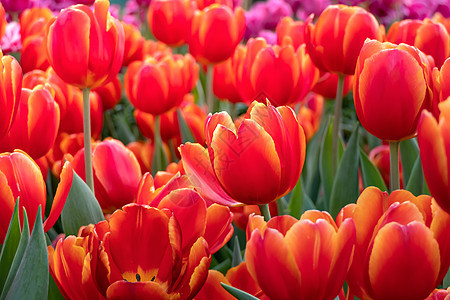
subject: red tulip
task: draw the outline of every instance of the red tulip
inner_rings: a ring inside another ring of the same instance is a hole
[[[33,90],[23,89],[21,93],[21,97],[16,117],[8,134],[4,139],[0,139],[0,148],[3,151],[12,151],[19,148],[35,159],[42,157],[50,150],[54,143],[58,132],[60,120],[60,114],[58,104],[54,101],[53,91],[50,86],[36,86]]]
[[[312,93],[305,98],[305,99],[300,108],[297,116],[300,124],[302,127],[304,129],[307,143],[312,139],[319,129],[322,115],[324,106],[324,100],[322,96]]]
[[[415,48],[404,44],[396,45],[389,43],[382,43],[375,40],[367,40],[361,50],[358,60],[355,75],[355,81],[353,94],[356,111],[359,119],[364,128],[377,137],[383,140],[398,141],[410,138],[415,135],[420,112],[425,108],[431,109],[433,98],[431,87],[431,70],[424,54]]]
[[[162,114],[175,107],[178,107],[186,94],[192,90],[198,79],[198,72],[199,68],[192,56],[188,54],[184,56],[180,55],[166,56],[158,60],[150,58],[144,61],[136,61],[130,64],[125,75],[124,84],[126,93],[130,101],[136,109],[156,115]]]
[[[189,51],[195,58],[199,62],[204,65],[214,64],[222,62],[232,56],[236,47],[243,37],[245,29],[245,18],[243,9],[239,6],[233,11],[230,7],[218,4],[213,4],[200,11],[196,11],[192,23],[192,28],[189,43]]]
[[[186,173],[203,197],[214,202],[225,205],[235,205],[241,202],[247,204],[267,204],[289,193],[298,181],[303,165],[305,154],[305,138],[303,130],[298,121],[293,110],[285,106],[276,108],[271,105],[254,102],[248,111],[246,117],[237,129],[233,123],[230,116],[225,112],[218,113],[208,116],[205,126],[207,151],[201,145],[188,143],[179,147]]]
[[[419,122],[418,131],[418,140],[423,171],[430,191],[433,196],[440,207],[448,213],[450,213],[450,187],[448,178],[449,168],[447,156],[449,147],[448,145],[450,128],[447,123],[450,118],[450,100],[439,103],[439,108],[441,112],[438,123],[431,113],[427,111],[423,111]]]
[[[379,25],[374,16],[359,6],[330,5],[320,15],[317,22],[314,26],[310,24],[309,18],[305,30],[305,38],[307,51],[315,65],[322,71],[350,75],[354,75],[357,58],[362,46],[367,38],[382,41],[384,31]]]
[[[25,208],[29,224],[31,231],[37,215],[38,207],[41,206],[43,219],[47,200],[47,193],[44,179],[38,165],[30,157],[18,149],[12,153],[0,153],[0,241],[2,245],[14,210],[16,199],[19,198],[19,211],[21,222],[23,222],[23,208]],[[44,221],[44,231],[48,231],[54,224],[57,220],[63,208],[71,186],[72,185],[73,173],[72,167],[69,162],[66,162],[61,173],[61,181],[57,189],[48,218]]]
[[[64,164],[65,160],[72,160],[75,155],[78,151],[84,147],[83,133],[70,134],[66,133],[59,133],[52,148],[47,154],[44,158],[50,166],[52,172],[55,177],[59,178],[63,164]],[[66,155],[70,155],[72,158],[65,159]]]
[[[0,39],[2,38],[5,33],[6,25],[7,23],[5,9],[4,9],[2,4],[0,2]]]
[[[390,182],[390,153],[388,145],[381,145],[372,149],[369,154],[369,158],[373,165],[377,167],[387,187]],[[401,161],[399,159],[399,170],[400,182],[400,186],[402,189],[404,185],[403,182],[403,178]]]
[[[124,56],[122,66],[128,66],[132,62],[136,60],[143,60],[143,55],[144,39],[141,34],[139,30],[135,25],[123,22],[122,24],[124,31],[125,42],[124,47]]]
[[[338,226],[342,226],[344,220],[352,219],[355,223],[356,233],[356,246],[352,264],[347,277],[350,293],[361,299],[425,299],[443,279],[450,265],[449,246],[447,242],[450,236],[450,216],[438,207],[430,196],[423,195],[416,197],[406,190],[396,190],[389,195],[374,187],[369,187],[364,190],[355,204],[350,204],[342,209],[337,219]]]
[[[122,299],[131,297],[142,299],[192,299],[198,292],[206,280],[211,259],[207,244],[201,236],[191,246],[187,253],[181,253],[181,247],[183,240],[180,227],[174,215],[168,209],[161,210],[144,205],[130,204],[112,214],[110,220],[101,222],[94,226],[82,228],[79,233],[80,237],[71,236],[58,242],[55,249],[49,246],[49,256],[50,272],[62,293],[66,299]]]
[[[446,99],[450,97],[450,58],[449,58],[444,61],[444,62],[442,66],[439,71],[439,73],[435,68],[433,71],[433,82],[436,88],[436,94],[437,101],[435,102],[442,102],[446,100]],[[433,113],[435,113],[434,110]]]
[[[389,30],[385,40],[396,44],[405,43],[409,45],[414,46],[428,55],[432,56],[437,67],[441,67],[445,59],[450,56],[450,36],[443,24],[428,19],[423,20],[405,20],[393,23]]]
[[[121,23],[109,15],[109,0],[96,0],[93,13],[87,5],[75,5],[61,11],[57,17],[51,20],[48,26],[44,42],[47,48],[47,53],[50,65],[61,78],[68,83],[81,88],[95,88],[108,82],[116,76],[121,67],[124,54],[124,32]]]
[[[443,300],[447,299],[448,300],[450,293],[450,287],[445,290],[445,289],[436,290],[431,293],[430,296],[425,299],[426,300]]]
[[[155,0],[150,3],[147,16],[148,23],[152,32],[156,39],[160,40],[168,45],[176,47],[184,44],[188,41],[190,34],[192,21],[196,7],[195,2],[190,0]]]
[[[227,6],[233,9],[233,1],[231,0],[195,0],[195,1],[197,5],[197,9],[202,10],[203,10],[209,6],[214,4],[218,4]]]
[[[450,33],[450,18],[446,17],[448,18],[443,17],[443,15],[441,13],[437,12],[432,16],[432,20],[435,22],[438,22],[444,25],[448,33]]]
[[[119,77],[117,75],[113,80],[106,84],[100,87],[92,90],[98,94],[101,100],[103,109],[105,111],[109,109],[112,109],[120,100],[122,96],[122,85]]]
[[[107,139],[97,144],[93,145],[92,158],[94,178],[95,192],[96,197],[100,204],[104,213],[111,213],[115,210],[127,204],[135,201],[138,189],[139,182],[142,175],[138,161],[132,152],[123,145],[119,140]],[[75,170],[80,177],[85,179],[84,148],[74,156],[73,165]]]
[[[340,293],[350,264],[355,244],[355,226],[351,219],[346,220],[339,229],[327,212],[309,211],[304,214],[300,220],[287,216],[273,218],[266,224],[259,216],[259,226],[252,231],[247,246],[245,258],[249,272],[267,296],[271,299],[333,299]]]
[[[304,33],[305,23],[301,21],[295,21],[289,17],[285,17],[280,20],[276,28],[277,40],[277,44],[279,45],[292,44],[296,51],[301,45],[305,43],[305,38]]]
[[[8,132],[13,122],[16,115],[20,100],[22,85],[22,70],[18,62],[11,56],[4,56],[0,50],[1,65],[3,72],[0,73],[0,107],[3,107],[0,111],[0,138],[4,137]]]
[[[338,81],[338,74],[334,73],[326,72],[326,73],[322,72],[319,78],[315,84],[312,88],[312,91],[328,99],[335,99],[336,97]],[[343,97],[345,97],[353,88],[354,76],[345,76],[343,90]]]

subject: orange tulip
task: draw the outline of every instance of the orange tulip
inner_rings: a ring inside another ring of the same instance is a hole
[[[154,150],[154,145],[148,141],[144,142],[145,141],[136,141],[130,143],[126,145],[129,150],[134,154],[140,166],[142,173],[151,172],[152,168],[152,161]],[[168,154],[167,150],[166,152],[166,156]]]
[[[287,105],[295,103],[303,99],[310,90],[319,76],[319,70],[315,67],[306,51],[305,46],[300,47],[296,52],[290,44],[279,46],[277,45],[273,46],[267,45],[266,41],[262,38],[248,40],[246,55],[242,67],[242,71],[239,75],[239,86],[241,90],[241,94],[245,102],[250,103],[255,99],[259,101],[263,102],[267,99],[276,106]]]
[[[355,226],[350,218],[343,222],[339,230],[328,212],[307,211],[300,220],[287,216],[273,218],[266,224],[262,217],[254,217],[258,220],[250,220],[248,226],[255,225],[247,244],[245,259],[249,273],[256,281],[266,295],[271,299],[334,299],[341,291],[351,261],[356,239],[355,232]]]
[[[100,87],[92,90],[98,94],[100,98],[102,103],[102,107],[104,111],[111,109],[119,102],[122,96],[122,85],[119,77],[117,75],[113,80],[106,84]]]
[[[66,299],[124,299],[132,296],[137,299],[192,299],[198,292],[206,280],[211,259],[207,244],[201,236],[191,244],[188,253],[181,253],[181,246],[184,238],[175,216],[168,209],[160,210],[146,205],[130,204],[115,212],[108,221],[101,222],[94,226],[82,228],[79,233],[80,237],[71,236],[63,240],[59,240],[55,249],[48,247],[49,256],[50,272],[62,293]]]
[[[198,79],[198,74],[199,68],[192,56],[188,54],[184,56],[180,55],[174,55],[166,56],[158,60],[150,57],[143,61],[136,61],[130,64],[125,75],[124,84],[126,93],[130,101],[136,109],[156,115],[163,114],[171,109],[180,105],[185,95],[192,90]]]
[[[16,199],[19,198],[19,212],[21,221],[23,222],[23,208],[25,208],[29,224],[31,230],[33,226],[37,213],[40,204],[43,219],[47,200],[47,193],[44,179],[38,165],[30,157],[20,150],[17,150],[12,153],[0,153],[0,241],[2,245],[14,210]],[[71,186],[73,177],[73,169],[69,162],[66,162],[61,173],[61,180],[56,192],[48,218],[44,221],[44,231],[48,231],[54,224],[57,220],[63,208]]]
[[[448,144],[450,128],[447,123],[450,118],[450,100],[439,103],[439,108],[441,112],[438,123],[431,113],[427,111],[423,111],[418,128],[418,140],[423,171],[430,191],[433,196],[440,207],[448,213],[450,213],[450,187],[448,178],[449,166],[447,162]]]
[[[322,96],[315,94],[311,93],[305,98],[304,102],[301,106],[297,116],[300,124],[302,127],[304,129],[307,143],[312,139],[319,129],[323,111],[324,105],[324,100]]]
[[[84,148],[83,133],[67,134],[69,133],[59,133],[52,148],[45,157],[43,157],[50,166],[52,172],[55,177],[59,178],[61,171],[61,169],[66,159],[65,158],[66,155],[70,155],[72,158],[80,149]],[[39,164],[39,161],[36,162]]]
[[[445,289],[436,290],[431,293],[430,296],[425,299],[426,300],[448,300],[450,295],[450,287],[445,290]]]
[[[11,56],[4,56],[0,50],[1,67],[3,71],[0,74],[0,107],[3,107],[0,111],[0,139],[6,135],[11,127],[17,112],[18,106],[20,101],[22,85],[22,70],[18,62]]]
[[[241,45],[238,45],[233,55],[225,61],[217,64],[213,68],[213,90],[215,95],[220,99],[225,99],[232,103],[244,102],[242,96],[241,96],[237,78],[239,71],[242,67],[246,51],[245,47]]]
[[[405,43],[409,45],[414,46],[428,55],[432,56],[437,67],[441,67],[445,59],[450,56],[450,36],[443,24],[428,19],[423,20],[405,20],[393,23],[389,30],[385,40],[395,44]]]
[[[173,54],[171,48],[169,47],[165,44],[159,41],[150,40],[146,40],[144,41],[143,50],[143,59],[150,57],[154,57],[155,59],[159,59],[165,56]]]
[[[173,177],[178,175],[178,173],[181,175],[185,175],[185,172],[183,166],[182,160],[181,160],[177,163],[173,162],[168,165],[165,171],[159,171],[155,174],[154,183],[155,189],[157,189],[167,184]]]
[[[367,38],[381,41],[383,38],[384,29],[381,29],[375,17],[359,6],[330,5],[321,13],[315,26],[310,24],[309,18],[305,30],[305,38],[307,50],[313,62],[321,71],[337,73],[348,75],[354,75],[357,58],[362,46]]]
[[[135,201],[138,189],[139,182],[142,175],[138,161],[132,152],[123,145],[121,141],[110,139],[105,140],[93,145],[92,157],[94,177],[95,193],[97,199],[104,213],[111,213],[115,210],[127,204]],[[85,179],[84,148],[74,156],[73,163],[74,169],[81,178]]]
[[[204,65],[215,64],[224,61],[233,55],[236,47],[243,37],[245,29],[245,18],[243,9],[239,6],[233,11],[230,7],[218,4],[213,4],[200,11],[196,11],[192,23],[192,28],[189,43],[189,51],[195,58],[199,62]]]
[[[449,58],[444,61],[444,62],[442,66],[439,71],[439,73],[435,68],[433,71],[433,82],[436,89],[436,98],[437,98],[436,102],[441,102],[445,101],[449,96],[450,98],[450,58]]]
[[[7,23],[5,9],[4,9],[2,4],[0,2],[0,39],[2,38],[5,33],[6,25]]]
[[[136,60],[143,60],[143,55],[144,39],[141,34],[139,30],[135,25],[122,22],[122,24],[124,31],[125,44],[124,45],[124,56],[122,66],[128,66],[132,62]]]
[[[286,106],[276,108],[269,104],[265,105],[255,101],[249,109],[246,117],[237,129],[233,123],[230,116],[225,112],[218,113],[208,116],[205,126],[206,143],[209,150],[205,150],[200,144],[187,143],[179,147],[186,173],[197,189],[204,198],[223,205],[250,204],[267,204],[285,195],[291,191],[297,182],[303,166],[305,155],[305,138],[303,130],[298,121],[293,110]]]
[[[405,44],[395,45],[387,42],[383,43],[373,40],[367,40],[361,50],[358,60],[355,75],[355,81],[353,94],[356,111],[359,119],[364,128],[372,134],[383,140],[398,141],[410,138],[415,135],[420,112],[425,108],[429,109],[432,105],[433,95],[431,89],[431,73],[427,58],[420,50]]]
[[[438,22],[444,25],[448,33],[450,33],[450,18],[445,18],[441,13],[437,12],[432,16],[432,20],[435,22]]]
[[[75,5],[61,11],[59,15],[50,21],[48,25],[44,42],[47,48],[47,53],[50,65],[61,78],[68,83],[81,88],[94,88],[102,85],[113,79],[121,68],[124,54],[124,32],[121,23],[109,15],[109,0],[96,0],[93,12],[87,5]]]
[[[338,74],[334,73],[326,72],[322,72],[319,78],[315,84],[312,88],[312,91],[328,99],[335,99],[336,97],[338,81]],[[343,98],[353,89],[354,76],[345,76],[343,90]]]
[[[195,2],[190,0],[155,0],[150,3],[147,16],[148,23],[155,38],[173,47],[184,45],[188,40],[190,35],[192,21],[196,7]]]
[[[350,295],[355,295],[361,299],[425,299],[443,279],[450,265],[449,246],[447,242],[450,235],[450,216],[437,206],[430,196],[422,195],[417,197],[405,190],[396,190],[389,195],[374,187],[369,187],[364,190],[355,204],[350,204],[344,207],[339,214],[337,220],[338,227],[350,218],[354,221],[356,230],[356,246],[352,264],[347,277]]]
[[[54,99],[54,93],[50,86],[36,86],[33,90],[23,89],[21,93],[21,97],[16,117],[8,134],[4,139],[0,139],[0,149],[3,151],[12,151],[15,149],[20,149],[24,151],[33,158],[37,159],[43,156],[50,150],[54,143],[58,132],[60,120],[60,114],[58,105]]]
[[[218,4],[227,6],[231,8],[233,8],[233,1],[231,0],[195,0],[195,1],[197,5],[197,9],[202,10],[213,4]]]
[[[260,208],[256,205],[245,205],[243,206],[231,207],[231,210],[233,214],[233,221],[235,225],[239,228],[244,231],[246,230],[248,224],[249,216],[253,214],[257,215],[261,215],[261,213]],[[272,217],[277,216],[279,215],[278,210],[277,203],[278,202],[274,201],[270,203],[269,204],[269,210],[270,214]]]
[[[390,182],[390,155],[389,157],[390,151],[388,145],[381,145],[372,149],[369,154],[369,158],[373,165],[377,167],[387,187]],[[400,187],[403,188],[403,178],[401,161],[399,160]]]
[[[301,45],[305,43],[304,28],[305,30],[305,23],[301,21],[295,21],[289,17],[285,17],[279,21],[276,28],[277,40],[277,44],[279,45],[292,44],[296,51]]]

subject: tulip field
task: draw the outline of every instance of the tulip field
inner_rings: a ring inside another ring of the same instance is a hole
[[[0,284],[0,299],[175,299],[222,300],[231,299],[358,300],[450,300],[450,0],[0,0]]]

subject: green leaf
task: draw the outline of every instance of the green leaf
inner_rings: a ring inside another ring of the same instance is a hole
[[[402,166],[403,182],[406,183],[408,182],[415,163],[419,154],[419,150],[416,139],[409,139],[404,141],[400,142],[400,157]]]
[[[64,232],[67,235],[77,235],[80,227],[90,224],[95,224],[105,219],[104,218],[101,208],[93,193],[82,179],[74,171],[73,181],[65,204],[61,214],[61,220]]]
[[[304,203],[303,196],[302,181],[300,177],[297,183],[292,191],[290,198],[289,205],[289,214],[294,217],[298,219],[299,219],[302,212],[303,206],[303,201]]]
[[[239,243],[239,239],[238,236],[235,236],[234,241],[233,251],[232,260],[232,267],[238,266],[242,261],[242,255]]]
[[[48,294],[48,274],[49,270],[48,253],[43,228],[42,220],[40,217],[36,217],[34,227],[26,249],[16,275],[7,294],[6,299],[45,299]],[[37,216],[41,216],[41,206],[38,207]]]
[[[21,238],[20,225],[19,212],[18,214],[19,206],[19,197],[16,201],[14,209],[4,241],[0,256],[0,292],[3,288],[6,280],[10,269]]]
[[[189,142],[195,143],[195,140],[191,131],[187,124],[185,119],[184,118],[180,108],[177,109],[177,114],[179,122],[180,131],[181,135],[182,143]]]
[[[340,210],[342,208],[347,204],[356,201],[359,195],[359,178],[358,174],[359,156],[359,137],[358,126],[356,125],[350,138],[339,165],[333,185],[329,202],[329,211],[332,216],[336,217]]]
[[[446,274],[443,280],[443,284],[442,282],[443,288],[445,288],[450,287],[450,269],[449,269]]]
[[[21,262],[28,244],[30,236],[29,225],[27,214],[25,208],[23,208],[23,213],[24,217],[23,228],[20,240],[19,245],[16,252],[10,269],[4,285],[3,290],[0,296],[0,299],[4,299],[6,297],[6,293],[8,292],[13,281],[16,275]]]
[[[168,160],[166,154],[164,150],[164,146],[160,135],[161,116],[157,115],[155,116],[154,139],[154,151],[152,161],[152,174],[154,177],[158,170],[159,171],[165,170],[168,164]]]
[[[259,300],[256,297],[241,290],[231,286],[224,283],[221,283],[222,287],[230,294],[235,297],[239,300]]]
[[[118,113],[120,114],[114,114],[113,117],[114,125],[116,125],[116,129],[117,129],[116,133],[118,137],[118,139],[122,141],[125,144],[127,144],[135,141],[136,139],[127,122],[123,113]]]
[[[408,181],[405,189],[409,191],[415,195],[416,196],[421,195],[425,193],[425,184],[424,177],[422,169],[420,154],[417,158],[415,163],[413,167]]]
[[[53,278],[49,272],[49,283],[48,296],[47,300],[64,300],[64,298],[58,288]]]
[[[368,157],[364,151],[360,148],[359,150],[360,156],[360,160],[361,172],[363,183],[365,188],[369,186],[373,186],[377,187],[381,190],[383,191],[387,191],[388,190],[384,181],[379,171],[373,164]]]
[[[331,119],[327,119],[328,125],[327,130],[325,130],[320,151],[320,155],[319,166],[320,176],[322,184],[324,191],[325,199],[329,200],[331,196],[334,179],[332,169],[332,141],[333,125]],[[341,141],[339,144],[339,159],[343,151],[343,147]]]

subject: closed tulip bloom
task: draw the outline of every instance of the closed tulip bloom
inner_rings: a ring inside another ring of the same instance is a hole
[[[388,145],[381,145],[372,149],[369,154],[369,158],[373,165],[377,167],[387,187],[390,181],[390,156],[389,158],[390,151]],[[400,187],[403,188],[403,178],[401,161],[399,160]]]
[[[142,173],[151,172],[152,168],[152,160],[154,152],[154,145],[152,142],[146,141],[137,141],[127,144],[126,146],[135,156],[140,166]],[[166,151],[166,153],[167,157],[171,157],[170,156],[168,152],[170,151]]]
[[[196,11],[192,24],[191,35],[189,41],[189,51],[195,58],[199,62],[204,65],[215,64],[224,61],[233,55],[236,47],[243,37],[245,30],[245,18],[243,9],[239,6],[233,11],[230,7],[218,4],[213,4],[200,11]]]
[[[297,116],[300,123],[305,133],[307,144],[313,138],[318,131],[320,126],[324,105],[324,99],[322,96],[312,93],[306,97],[302,106],[301,106]]]
[[[153,0],[150,4],[147,16],[148,23],[155,38],[170,46],[179,46],[184,44],[188,41],[190,34],[192,21],[196,7],[195,2],[190,0]]]
[[[36,7],[24,10],[20,15],[20,33],[22,42],[28,37],[32,35],[42,35],[45,31],[45,27],[47,24],[54,16],[51,10],[45,7]]]
[[[364,45],[359,56],[355,74],[355,81],[353,94],[356,111],[359,119],[364,128],[380,139],[391,141],[399,141],[410,138],[416,134],[416,130],[421,111],[425,108],[430,109],[433,99],[433,94],[430,87],[432,83],[430,69],[427,58],[421,51],[411,46],[404,44],[397,45],[389,43],[382,43],[375,40],[367,40]]]
[[[259,38],[248,41],[246,55],[242,67],[242,71],[239,75],[239,84],[244,101],[248,103],[256,99],[257,100],[263,102],[267,99],[276,106],[289,105],[297,102],[303,99],[310,90],[319,76],[319,70],[315,67],[306,51],[305,46],[300,47],[296,52],[290,44],[279,46],[277,45],[273,46],[267,45],[266,41],[262,38]]]
[[[450,100],[439,103],[440,114],[438,123],[431,113],[427,111],[423,111],[418,128],[418,139],[423,170],[429,189],[439,206],[448,213],[450,213],[450,199],[449,170],[447,154],[449,150],[449,136],[450,128],[447,123],[450,119]]]
[[[330,5],[321,13],[316,24],[313,26],[307,20],[307,25],[305,29],[305,36],[307,51],[314,63],[321,71],[337,73],[348,75],[353,75],[355,71],[356,62],[362,46],[367,38],[382,41],[384,30],[380,28],[378,23],[374,16],[359,6]]]
[[[18,62],[10,55],[5,56],[4,57],[0,49],[0,55],[2,71],[0,74],[0,107],[3,107],[0,111],[0,139],[7,134],[15,118],[20,100],[22,85],[22,70]]]
[[[323,96],[327,99],[332,99],[333,101],[336,97],[338,81],[338,74],[334,73],[326,72],[322,72],[319,78],[316,82],[312,89],[313,92]],[[354,76],[345,76],[344,84],[343,89],[343,97],[345,97],[353,88]]]
[[[432,55],[436,66],[440,68],[446,58],[450,56],[450,36],[443,24],[427,19],[423,20],[425,21],[417,20],[405,20],[394,23],[389,29],[386,39],[388,41],[396,44],[405,43],[409,45],[414,46],[428,55]]]
[[[17,150],[12,153],[0,153],[0,242],[3,243],[13,213],[16,200],[19,198],[19,211],[21,222],[23,222],[23,208],[25,208],[30,228],[32,229],[37,213],[39,205],[41,205],[42,218],[44,218],[45,208],[47,201],[47,195],[45,182],[41,172],[37,164],[26,154],[19,150]],[[47,231],[52,227],[57,220],[63,208],[71,186],[73,177],[73,169],[69,162],[66,162],[62,170],[60,183],[57,189],[48,218],[44,222],[44,230]]]
[[[192,56],[188,54],[184,56],[180,55],[173,55],[166,56],[158,60],[150,57],[144,61],[136,61],[130,64],[125,75],[124,84],[126,93],[130,101],[135,108],[151,114],[157,115],[165,113],[171,109],[180,105],[185,95],[190,92],[195,85],[198,79],[199,68]]]
[[[122,23],[122,27],[123,25],[125,39],[124,50],[124,56],[122,66],[128,66],[132,62],[136,60],[142,60],[143,56],[144,39],[141,34],[139,30],[135,25],[123,22]]]
[[[431,295],[424,300],[445,300],[450,298],[450,287],[446,289],[441,289],[437,290],[437,289],[430,294]]]
[[[450,58],[449,58],[444,61],[444,62],[442,66],[439,71],[438,73],[436,69],[435,69],[433,73],[433,82],[437,91],[437,96],[436,94],[437,102],[441,102],[445,101],[449,96],[450,98]]]
[[[119,77],[117,75],[113,80],[106,84],[100,87],[93,90],[95,92],[99,95],[100,98],[102,103],[102,107],[104,111],[111,109],[119,102],[122,96],[122,84]]]
[[[305,136],[292,108],[285,106],[276,108],[270,104],[266,105],[255,101],[249,109],[247,115],[238,128],[233,123],[230,116],[225,112],[218,113],[208,116],[205,126],[206,143],[209,150],[205,150],[200,144],[187,143],[179,148],[183,161],[184,169],[192,182],[203,197],[217,203],[230,206],[241,203],[250,204],[266,204],[280,198],[290,192],[297,182],[303,166],[305,154]]]
[[[348,218],[339,229],[327,212],[307,211],[299,221],[288,216],[276,217],[272,219],[266,224],[263,220],[259,221],[260,225],[252,231],[247,246],[245,257],[248,270],[266,295],[271,299],[334,299],[341,291],[352,257],[356,238],[354,221]]]
[[[191,299],[199,292],[207,277],[211,259],[206,241],[201,236],[191,244],[187,253],[181,251],[184,237],[181,232],[181,228],[172,212],[166,209],[160,210],[146,205],[130,204],[115,212],[108,221],[101,222],[94,226],[86,227],[81,229],[78,237],[71,236],[58,242],[55,249],[48,247],[50,271],[65,299],[124,299],[132,296],[137,299]],[[69,271],[67,265],[72,266]]]
[[[6,14],[4,9],[1,3],[0,4],[0,39],[4,36],[7,22],[6,18]]]
[[[448,240],[449,235],[450,216],[441,209],[434,201],[431,196],[422,195],[417,197],[405,190],[396,190],[389,195],[374,187],[369,187],[362,192],[356,203],[350,204],[344,207],[339,214],[336,221],[339,227],[346,220],[352,219],[355,223],[356,233],[356,245],[352,264],[347,277],[350,295],[354,295],[361,299],[394,299],[417,300],[426,298],[443,279],[450,264]]]
[[[295,21],[290,17],[285,17],[280,20],[276,28],[277,40],[277,45],[282,45],[288,43],[292,43],[294,49],[298,49],[301,45],[305,43],[305,38],[304,34],[305,24],[303,21]]]
[[[52,89],[48,86],[36,86],[33,90],[25,89],[22,90],[21,97],[16,117],[12,126],[8,134],[4,139],[0,139],[0,148],[3,151],[12,151],[15,149],[20,149],[24,151],[33,158],[37,159],[45,155],[52,147],[58,133],[60,121],[60,114],[58,104],[55,102]]]
[[[47,53],[50,64],[57,74],[66,82],[81,88],[94,88],[102,85],[113,79],[121,68],[124,54],[124,32],[121,23],[108,13],[109,0],[97,0],[94,5],[94,12],[86,5],[75,5],[61,11],[57,17],[51,20],[48,26],[44,42],[47,48]]]

